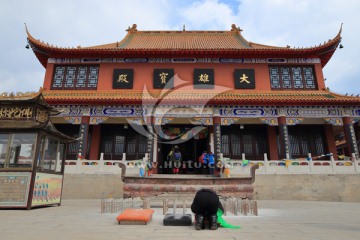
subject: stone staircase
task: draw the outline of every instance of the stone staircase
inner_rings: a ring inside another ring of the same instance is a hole
[[[258,165],[251,166],[250,177],[238,177],[224,178],[200,175],[167,175],[163,174],[159,175],[153,175],[147,178],[135,176],[127,176],[124,173],[123,182],[124,182],[123,189],[123,194],[124,198],[134,198],[138,197],[145,198],[157,196],[160,198],[162,194],[165,198],[168,193],[167,197],[179,195],[186,196],[193,198],[195,193],[202,188],[207,188],[216,192],[223,197],[231,197],[245,199],[253,199],[254,188],[253,184],[255,180],[255,170],[258,169]]]

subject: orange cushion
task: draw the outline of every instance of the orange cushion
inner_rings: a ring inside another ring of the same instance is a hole
[[[126,209],[126,210],[121,213],[121,214],[116,217],[117,221],[142,221],[147,223],[147,222],[151,220],[152,215],[154,212],[154,210],[152,209]]]

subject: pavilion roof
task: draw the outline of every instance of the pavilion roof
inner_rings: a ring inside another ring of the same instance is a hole
[[[91,90],[87,91],[73,90],[66,91],[58,90],[44,90],[43,94],[47,102],[54,104],[144,104],[198,104],[202,103],[207,104],[238,104],[278,106],[301,105],[345,105],[360,106],[360,97],[346,96],[334,93],[327,90],[315,91],[301,91],[297,93],[293,91],[272,91],[258,92],[230,90],[225,92],[218,92],[210,89],[188,90],[177,90],[170,93],[163,94],[160,90],[151,90],[145,94],[141,91],[133,90],[126,90],[122,89],[121,92],[118,90]]]
[[[341,35],[342,27],[335,37],[317,46],[301,48],[293,48],[289,46],[282,47],[265,45],[251,42],[246,40],[241,33],[242,30],[233,24],[230,31],[138,31],[135,23],[131,28],[127,29],[127,35],[120,41],[102,45],[87,47],[83,47],[79,46],[71,48],[65,48],[54,46],[36,39],[32,36],[26,28],[28,42],[37,57],[45,68],[49,58],[75,58],[142,57],[225,57],[237,58],[235,57],[248,58],[252,57],[261,58],[277,57],[286,58],[320,58],[322,66],[325,66],[335,51],[341,40]]]
[[[16,92],[18,93],[10,92],[4,92],[0,94],[0,104],[1,106],[15,104],[37,104],[41,106],[50,111],[55,111],[52,106],[47,103],[42,94],[42,88],[37,92],[32,91],[26,92]]]

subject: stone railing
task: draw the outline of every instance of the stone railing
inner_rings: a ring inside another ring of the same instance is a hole
[[[257,164],[259,167],[256,174],[356,174],[360,173],[360,160],[334,160],[331,156],[331,160],[300,160],[296,159],[290,160],[267,160],[266,154],[264,154],[264,160],[250,160],[222,158],[223,165],[230,169],[230,176],[243,175],[250,175],[250,167]],[[140,168],[145,166],[147,155],[142,159],[134,160],[126,160],[126,153],[121,161],[105,160],[101,157],[100,160],[87,160],[83,159],[73,160],[66,160],[65,173],[72,174],[121,174],[122,169],[118,167],[120,162],[126,166],[126,175],[139,175]],[[57,168],[61,169],[58,165]]]
[[[225,160],[226,164],[230,170],[230,174],[249,174],[250,165],[251,166],[255,164],[259,165],[259,170],[258,168],[257,174],[351,174],[360,173],[360,160],[352,161],[319,160],[311,161],[287,160],[275,160],[267,161],[269,160],[257,161],[250,161],[246,164],[243,164],[241,160]]]
[[[251,166],[256,164],[259,165],[259,169],[257,170],[257,174],[353,174],[360,173],[360,160],[354,158],[347,160],[334,160],[330,154],[330,160],[311,160],[311,157],[309,157],[310,160],[289,159],[287,160],[267,160],[266,154],[264,154],[264,160],[254,160],[236,159],[222,158],[223,165],[230,169],[230,174],[239,175],[248,174]]]
[[[119,166],[119,162],[126,166],[126,174],[134,175],[139,174],[139,169],[145,166],[145,162],[149,159],[147,153],[143,159],[133,160],[126,160],[126,155],[124,152],[122,160],[118,161],[114,160],[104,160],[102,153],[99,160],[88,160],[84,159],[72,160],[66,160],[65,165],[65,173],[70,174],[121,174],[123,170]]]

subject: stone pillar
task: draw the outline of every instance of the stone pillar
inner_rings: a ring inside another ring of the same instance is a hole
[[[351,118],[347,116],[345,117],[343,117],[343,125],[345,136],[348,152],[345,154],[348,156],[352,156],[352,153],[355,153],[357,159],[359,156],[358,148],[357,146],[355,133],[352,121],[352,118]]]
[[[279,155],[281,156],[282,154],[286,159],[287,157],[291,158],[290,151],[289,137],[288,132],[288,128],[286,122],[286,117],[284,116],[280,116],[278,119],[279,133],[280,147],[280,151]]]
[[[79,136],[80,140],[78,142],[78,156],[85,158],[86,154],[87,147],[88,143],[88,139],[89,123],[90,117],[88,116],[82,116],[81,120]]]
[[[100,147],[101,141],[101,125],[92,125],[92,130],[91,143],[90,148],[89,159],[94,160],[98,160],[99,158],[99,154],[101,146]]]
[[[331,153],[333,154],[333,158],[337,160],[338,158],[336,147],[334,135],[333,130],[333,126],[330,124],[325,124],[324,127],[326,140],[328,148],[329,153]]]
[[[272,160],[277,160],[279,159],[279,155],[277,143],[276,138],[276,131],[275,126],[273,126],[267,125],[268,144],[269,152],[269,159]]]

